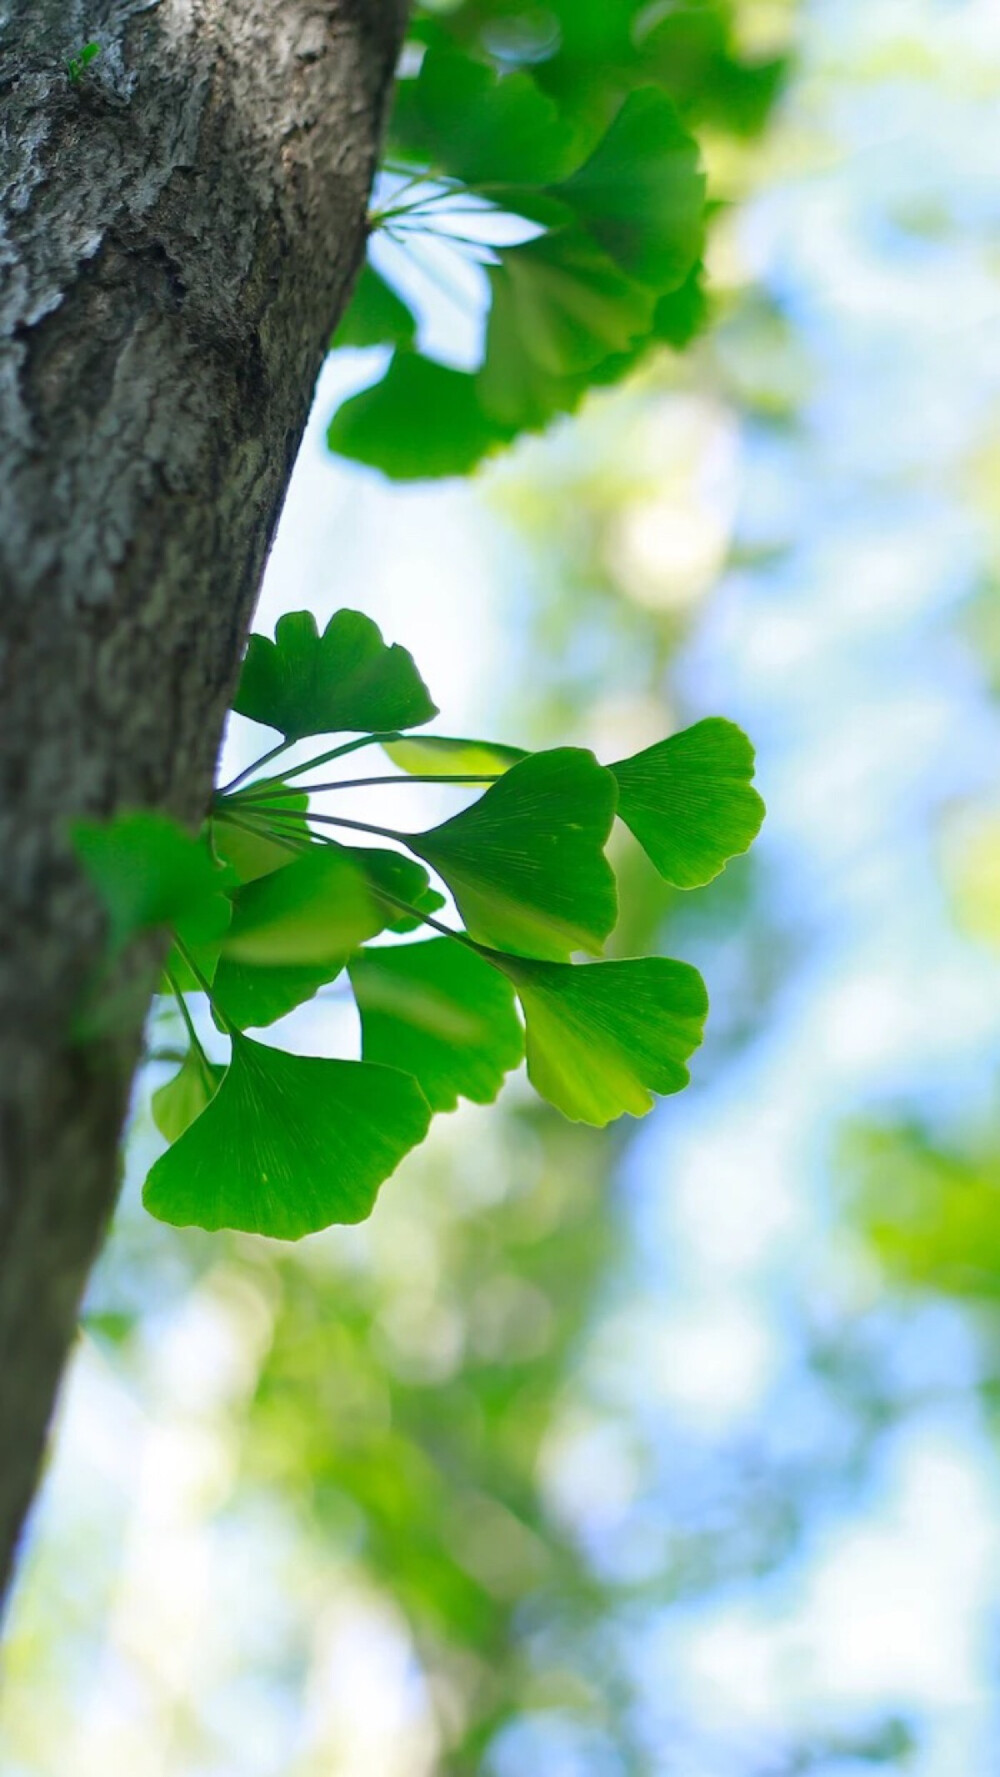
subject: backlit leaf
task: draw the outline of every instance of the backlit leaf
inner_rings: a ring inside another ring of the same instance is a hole
[[[407,773],[422,775],[457,775],[474,776],[481,773],[485,777],[501,775],[527,755],[523,749],[494,743],[433,735],[421,735],[383,744],[383,749],[392,761]]]
[[[682,351],[705,329],[709,314],[709,305],[704,286],[704,269],[700,262],[677,288],[659,298],[654,312],[653,331],[654,338],[668,345],[675,351]]]
[[[225,1068],[209,1061],[193,1044],[176,1075],[153,1093],[151,1103],[152,1114],[155,1125],[168,1141],[173,1142],[200,1116],[216,1093],[225,1073]]]
[[[619,787],[618,811],[664,879],[686,890],[703,885],[717,876],[731,857],[746,850],[759,831],[765,811],[763,801],[752,787],[754,751],[743,731],[723,718],[709,718],[611,767]]]
[[[381,345],[406,346],[412,344],[416,333],[416,318],[409,307],[366,258],[359,275],[346,313],[331,342],[333,347],[367,348]]]
[[[391,129],[395,145],[404,152],[472,186],[502,182],[538,184],[558,178],[565,167],[572,137],[557,109],[528,75],[517,71],[498,76],[491,68],[450,49],[429,49],[415,78],[399,81]]]
[[[407,837],[407,844],[437,870],[449,886],[470,933],[480,942],[534,956],[563,958],[578,949],[599,951],[618,917],[615,879],[603,851],[614,816],[617,795],[613,777],[584,749],[564,748],[531,755],[515,765],[467,809],[427,832]]]
[[[699,150],[696,141],[684,128],[671,101],[655,86],[631,92],[591,157],[570,177],[552,188],[553,195],[570,206],[578,218],[616,263],[632,276],[662,292],[675,288],[686,278],[700,254],[704,229],[705,181],[698,169]]]
[[[520,1064],[524,1048],[523,1031],[515,1010],[513,989],[489,964],[467,946],[445,937],[425,942],[365,950],[350,961],[350,976],[361,1015],[364,1059],[400,1067],[414,1076],[434,1111],[454,1110],[460,1096],[481,1104],[494,1100],[506,1073]]]
[[[502,424],[513,427],[542,425],[558,409],[575,406],[587,373],[610,356],[628,351],[652,329],[656,293],[630,278],[582,230],[560,229],[518,246],[497,251],[497,264],[489,269],[492,300],[479,387],[483,406]]]
[[[396,1070],[367,1063],[310,1058],[282,1053],[237,1034],[229,1067],[215,1097],[173,1146],[152,1166],[143,1191],[146,1207],[163,1221],[209,1229],[232,1228],[283,1239],[296,1239],[334,1223],[360,1222],[370,1213],[379,1185],[392,1173],[404,1155],[425,1137],[431,1110],[411,1077]]]
[[[135,933],[170,924],[190,946],[212,941],[224,932],[230,920],[230,904],[223,891],[232,883],[232,875],[214,862],[204,837],[194,838],[166,815],[152,810],[123,813],[106,822],[76,821],[70,831],[76,854],[107,910],[111,947],[118,949]]]
[[[386,646],[377,625],[361,613],[342,609],[332,617],[321,636],[311,611],[287,613],[277,623],[274,642],[260,635],[251,636],[233,709],[279,731],[288,739],[341,731],[367,732],[388,731],[422,724],[437,713],[409,652],[397,644]]]
[[[487,959],[513,982],[525,1013],[528,1074],[537,1091],[570,1119],[601,1127],[624,1113],[642,1117],[652,1107],[653,1095],[676,1093],[688,1083],[687,1060],[700,1043],[708,1004],[704,983],[696,970],[683,962],[657,958],[578,965],[545,963],[490,952]]]
[[[249,1029],[264,1028],[313,998],[319,989],[336,979],[343,969],[348,954],[347,950],[324,963],[304,964],[254,964],[227,957],[220,959],[212,984],[213,1006],[216,1010],[216,1022],[221,1029]]]
[[[247,883],[287,865],[294,857],[298,848],[310,841],[310,831],[304,816],[309,797],[289,786],[281,798],[281,838],[274,838],[257,829],[260,815],[241,808],[237,796],[216,798],[211,825],[213,845],[218,855],[233,868],[240,882]],[[267,788],[276,788],[275,780],[268,780]]]
[[[403,349],[395,353],[382,380],[345,402],[335,413],[328,431],[328,445],[336,453],[378,469],[395,480],[433,479],[466,474],[488,453],[510,436],[486,415],[479,401],[476,377]],[[374,725],[387,728],[412,725],[412,720]]]
[[[315,965],[343,959],[353,948],[382,929],[384,922],[372,896],[366,876],[340,847],[317,845],[282,868],[241,887],[234,896],[232,922],[224,942],[224,955],[239,962],[272,966],[282,964]]]
[[[366,876],[372,900],[379,913],[381,925],[397,934],[416,930],[421,925],[420,914],[433,913],[445,904],[443,896],[431,886],[426,870],[412,859],[397,852],[381,848],[343,847],[343,851]],[[400,903],[414,910],[412,914],[406,912]]]

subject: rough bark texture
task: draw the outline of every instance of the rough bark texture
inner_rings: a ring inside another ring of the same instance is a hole
[[[326,343],[357,268],[385,98],[403,24],[400,0],[0,0],[0,963],[0,1592],[35,1484],[56,1388],[74,1333],[79,1299],[117,1194],[117,1146],[155,961],[148,953],[111,984],[114,1018],[82,1040],[79,1026],[101,954],[101,919],[69,856],[64,833],[73,814],[152,805],[194,824],[203,812],[242,643]],[[93,39],[102,53],[73,81],[65,62]]]

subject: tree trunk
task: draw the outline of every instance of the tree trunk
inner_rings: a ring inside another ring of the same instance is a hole
[[[116,1198],[118,1141],[156,961],[149,951],[111,982],[98,1034],[87,1001],[101,960],[102,920],[67,851],[66,822],[77,814],[156,806],[193,825],[203,815],[243,640],[326,344],[357,272],[385,101],[402,31],[404,0],[8,0],[0,9],[0,1131],[0,1593],[37,1479],[52,1404],[73,1335],[81,1294]],[[102,51],[73,79],[66,63],[93,39]]]

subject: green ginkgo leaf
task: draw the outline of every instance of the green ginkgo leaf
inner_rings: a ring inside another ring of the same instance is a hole
[[[625,272],[661,293],[676,288],[687,277],[699,256],[703,242],[706,182],[698,169],[699,145],[683,126],[674,105],[658,87],[645,87],[631,93],[589,159],[572,176],[551,188],[552,194],[570,207],[582,225]]]
[[[512,71],[498,77],[489,66],[449,49],[431,48],[425,53],[417,76],[399,81],[391,128],[394,147],[471,186],[504,182],[537,184],[558,178],[566,164],[573,136],[554,104],[527,74]]]
[[[432,887],[426,870],[412,859],[383,848],[343,847],[343,852],[366,876],[370,894],[384,928],[397,933],[405,933],[417,929],[421,923],[421,915],[434,912],[445,905],[444,897]]]
[[[191,1046],[178,1072],[152,1095],[151,1107],[154,1124],[168,1141],[175,1142],[205,1109],[217,1091],[226,1071],[223,1066],[213,1063],[196,1047]]]
[[[320,989],[335,980],[344,967],[349,953],[345,950],[324,963],[304,964],[253,964],[226,957],[220,959],[212,981],[212,1001],[216,1024],[222,1030],[264,1028],[313,998]]]
[[[392,761],[407,773],[428,776],[461,776],[489,778],[502,775],[513,765],[528,756],[525,750],[496,743],[432,735],[420,735],[382,744],[383,749]]]
[[[576,950],[599,951],[618,917],[615,878],[603,852],[617,806],[615,781],[590,752],[572,747],[532,754],[515,765],[467,809],[425,833],[407,836],[406,844],[443,876],[473,937],[485,944],[537,957],[564,958]]]
[[[177,1225],[235,1229],[282,1239],[296,1239],[335,1223],[355,1223],[370,1214],[380,1184],[393,1172],[405,1154],[426,1136],[431,1111],[415,1082],[403,1072],[364,1062],[340,1061],[286,1054],[237,1034],[230,1063],[218,1091],[201,1115],[152,1167],[144,1188],[144,1205],[159,1219]]]
[[[266,966],[326,964],[344,958],[361,942],[377,934],[386,924],[372,894],[367,876],[341,847],[317,844],[282,868],[238,888],[232,900],[232,922],[223,942],[224,956],[239,962]]]
[[[444,937],[425,942],[364,950],[351,960],[350,975],[361,1016],[364,1059],[396,1066],[413,1075],[434,1111],[454,1110],[460,1096],[481,1104],[494,1100],[507,1072],[519,1065],[524,1051],[523,1031],[515,1010],[513,988],[469,946]]]
[[[233,708],[242,714],[278,730],[288,740],[338,731],[379,732],[420,725],[437,713],[409,652],[398,645],[386,646],[377,626],[360,612],[341,609],[331,619],[321,636],[309,611],[287,613],[277,623],[274,642],[260,635],[251,635]]]
[[[611,767],[619,787],[618,811],[665,880],[685,890],[701,886],[717,876],[731,857],[747,850],[760,828],[766,808],[753,786],[754,750],[739,726],[721,718],[709,718]]]
[[[416,335],[416,319],[411,309],[366,258],[354,288],[347,311],[331,342],[333,347],[367,348],[382,345],[411,345]]]
[[[590,237],[578,229],[557,229],[525,244],[496,252],[497,263],[489,270],[492,298],[483,364],[478,375],[480,397],[486,410],[501,424],[518,428],[543,426],[556,412],[572,409],[590,381],[589,373],[613,356],[631,352],[635,344],[651,332],[656,293],[625,275]]]
[[[281,804],[280,835],[276,838],[264,832],[261,810],[249,811],[246,806],[249,790],[244,793],[243,806],[239,796],[216,796],[211,824],[212,843],[216,854],[232,867],[240,883],[248,883],[285,866],[294,858],[298,849],[309,843],[312,837],[305,816],[309,797],[290,786],[284,787],[276,780],[267,780],[266,789],[282,788]]]
[[[483,954],[513,982],[525,1014],[528,1075],[536,1090],[568,1118],[601,1127],[625,1113],[640,1117],[651,1108],[654,1096],[680,1091],[689,1081],[686,1061],[701,1042],[708,1002],[704,984],[696,969],[682,962],[657,958],[578,965],[540,962],[489,952]]]
[[[567,378],[589,370],[611,354],[627,351],[636,339],[650,332],[657,297],[649,288],[633,281],[581,230],[559,229],[517,246],[497,250],[496,263],[489,272],[493,300],[487,334],[486,361],[500,377],[511,358],[521,353],[546,374]]]
[[[70,830],[75,851],[107,911],[110,944],[116,951],[138,932],[170,924],[190,947],[213,942],[228,928],[231,910],[225,891],[233,883],[232,873],[215,863],[204,837],[193,837],[166,815],[152,810],[122,813],[105,822],[77,821]]]
[[[395,480],[433,479],[467,474],[484,457],[511,436],[486,414],[479,400],[476,376],[449,367],[408,350],[397,350],[381,380],[345,402],[336,412],[327,431],[329,448],[334,452],[377,469]],[[384,729],[414,725],[411,720],[371,724]]]
[[[679,352],[685,349],[707,325],[709,314],[709,300],[706,292],[704,267],[699,261],[682,284],[658,299],[654,314],[653,337]]]

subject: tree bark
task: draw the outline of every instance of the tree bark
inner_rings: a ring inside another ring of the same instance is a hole
[[[203,814],[243,641],[327,341],[345,302],[363,250],[366,208],[403,20],[404,0],[9,0],[0,5],[0,1115],[0,1593],[36,1482],[52,1405],[74,1332],[79,1300],[117,1195],[117,1147],[157,959],[147,950],[106,986],[100,1030],[87,1010],[102,956],[102,919],[66,845],[70,818],[128,807],[157,807],[194,826]],[[102,51],[74,80],[66,63],[93,39]]]

